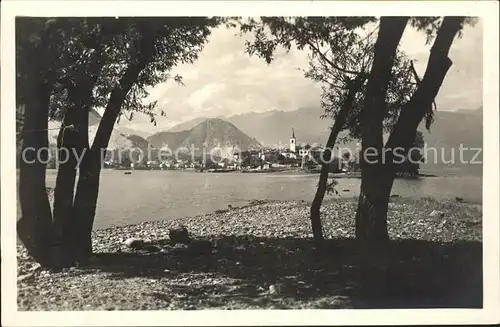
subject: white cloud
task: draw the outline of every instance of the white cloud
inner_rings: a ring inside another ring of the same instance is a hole
[[[196,111],[204,111],[202,106],[211,100],[218,97],[218,93],[222,92],[226,87],[226,83],[211,83],[203,86],[190,95],[187,101]]]

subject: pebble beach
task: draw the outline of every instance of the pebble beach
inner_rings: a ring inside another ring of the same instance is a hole
[[[54,271],[43,269],[30,258],[22,245],[18,245],[18,310],[183,310],[206,309],[267,309],[403,307],[480,307],[482,303],[481,243],[482,239],[482,207],[476,204],[460,203],[454,199],[439,201],[429,198],[409,199],[391,198],[388,216],[388,227],[392,248],[386,257],[373,259],[369,266],[360,265],[354,243],[356,199],[336,199],[325,202],[321,211],[327,247],[317,252],[310,230],[309,205],[306,201],[253,201],[248,205],[203,215],[94,230],[93,235],[93,257],[89,265]],[[181,226],[186,227],[195,244],[203,244],[203,248],[169,243],[169,229]],[[132,238],[149,245],[139,249],[128,247],[126,241]],[[367,281],[373,288],[360,288],[360,280]]]

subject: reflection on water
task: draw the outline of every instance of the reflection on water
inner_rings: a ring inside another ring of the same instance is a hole
[[[115,225],[131,224],[145,221],[166,219],[208,213],[231,205],[236,206],[245,204],[254,199],[291,200],[312,200],[316,189],[318,174],[262,174],[178,172],[174,171],[136,171],[130,175],[125,175],[123,171],[103,170],[101,177],[101,183],[95,224],[95,228],[103,228]],[[482,193],[481,176],[450,176],[424,178],[420,180],[395,180],[393,193],[406,197],[415,197],[430,196],[440,198],[451,198],[458,196],[470,201],[481,202]],[[353,197],[359,194],[360,179],[339,179],[338,190],[341,196]],[[53,187],[55,183],[56,171],[49,171],[47,173],[47,185]],[[333,194],[326,197],[332,198]]]

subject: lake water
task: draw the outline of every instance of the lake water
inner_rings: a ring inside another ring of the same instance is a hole
[[[302,200],[311,201],[314,196],[318,179],[318,174],[280,173],[271,174],[267,173],[246,174],[240,173],[204,173],[173,171],[136,171],[126,176],[123,171],[103,170],[101,174],[101,182],[94,228],[104,228],[116,225],[139,223],[145,221],[160,220],[208,213],[225,208],[229,205],[236,206],[243,205],[254,199],[289,200]],[[407,197],[417,197],[430,196],[438,198],[453,198],[457,196],[473,202],[482,203],[482,176],[464,176],[430,177],[417,180],[403,180],[399,179],[395,181],[392,193]],[[359,195],[360,179],[340,179],[337,188],[341,196],[350,197]],[[54,186],[57,172],[53,170],[47,170],[47,186]],[[326,199],[332,199],[334,195],[327,195]]]

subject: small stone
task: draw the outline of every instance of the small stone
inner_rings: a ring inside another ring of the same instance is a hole
[[[189,234],[187,228],[183,227],[179,227],[175,228],[169,229],[169,237],[171,241],[172,244],[176,244],[180,243],[182,244],[186,244],[190,243],[190,239]]]
[[[134,238],[130,238],[123,242],[124,246],[125,244],[128,248],[135,249],[141,249],[144,245],[145,244],[142,240]]]
[[[27,281],[33,278],[34,276],[34,274],[33,273],[29,273],[18,277],[17,280],[19,282]]]
[[[39,263],[35,263],[29,270],[31,271],[35,271],[41,269],[41,265]]]
[[[430,215],[430,217],[439,217],[443,218],[445,214],[444,213],[444,212],[436,210],[433,210]]]
[[[269,286],[269,294],[274,295],[276,295],[280,293],[280,290],[279,285],[277,285],[273,284]]]

